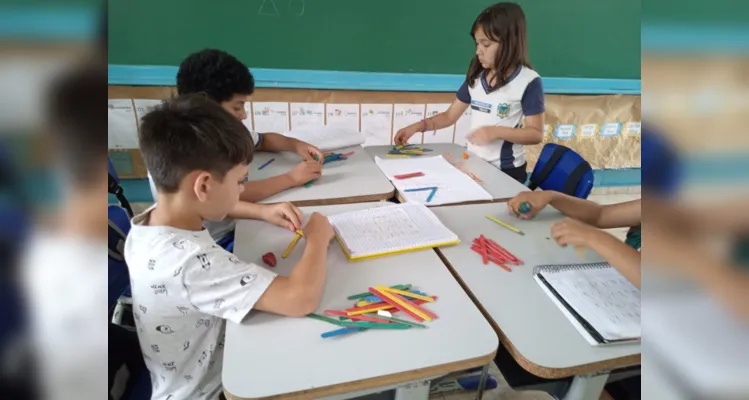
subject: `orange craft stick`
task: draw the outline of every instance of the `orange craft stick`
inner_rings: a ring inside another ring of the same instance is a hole
[[[411,301],[398,294],[393,293],[389,290],[384,290],[388,287],[380,286],[376,286],[376,289],[380,290],[381,293],[385,293],[386,295],[391,296],[395,299],[400,301],[404,303],[404,306],[406,306],[410,309],[415,312],[423,313],[427,318],[424,319],[428,320],[437,319],[437,315],[424,308],[420,307]]]
[[[426,319],[426,315],[422,313],[417,313],[415,310],[411,309],[395,299],[394,296],[398,296],[390,293],[383,293],[378,290],[374,288],[369,288],[369,292],[377,296],[400,311],[401,311],[415,319],[418,322],[422,322]]]
[[[345,310],[348,316],[357,315],[368,313],[375,313],[380,310],[391,310],[396,308],[390,304],[384,303],[377,303],[371,305],[360,307],[356,307],[350,308]],[[421,300],[417,300],[413,303],[418,304],[422,304],[425,302]],[[431,296],[433,300],[437,300],[437,296]]]

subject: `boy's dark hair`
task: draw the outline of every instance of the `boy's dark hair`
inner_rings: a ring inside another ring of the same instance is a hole
[[[223,51],[214,49],[207,49],[189,55],[180,65],[177,75],[177,87],[179,95],[203,92],[207,94],[210,98],[219,103],[229,100],[236,94],[250,95],[255,91],[254,79],[247,66],[233,56]]]
[[[482,11],[476,19],[471,29],[470,34],[472,39],[480,26],[490,39],[501,44],[494,63],[496,74],[496,83],[490,86],[490,92],[507,84],[507,75],[520,65],[532,68],[528,56],[528,46],[526,30],[526,21],[524,13],[521,7],[514,3],[505,2],[495,4]],[[482,72],[483,68],[476,54],[471,61],[467,75],[467,82],[472,85]]]
[[[104,172],[106,155],[103,150],[106,146],[107,138],[102,134],[107,128],[106,116],[101,110],[99,95],[106,92],[107,69],[105,64],[93,60],[76,66],[57,77],[51,86],[47,106],[48,117],[47,121],[50,140],[60,160],[65,166],[75,186],[86,187],[94,183],[98,175]]]
[[[156,187],[161,191],[172,193],[176,192],[182,179],[192,171],[198,170],[209,171],[219,180],[223,179],[228,171],[240,164],[249,164],[253,157],[253,145],[249,132],[241,121],[203,94],[191,94],[166,101],[143,117],[139,136],[141,149],[147,168]]]

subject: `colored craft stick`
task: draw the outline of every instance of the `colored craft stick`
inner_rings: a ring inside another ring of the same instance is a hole
[[[488,257],[486,245],[486,240],[483,234],[481,234],[479,239],[480,243],[479,245],[480,249],[480,252],[482,256],[483,264],[486,265],[488,264]]]
[[[431,190],[436,189],[436,187],[425,187],[423,188],[416,188],[406,189],[403,191],[408,192],[413,192]]]
[[[360,321],[378,323],[390,323],[390,321],[376,317],[368,315],[361,315],[349,317],[347,316],[346,312],[342,311],[332,310],[325,310],[323,314],[341,317],[345,319],[350,319],[353,321]]]
[[[401,180],[402,179],[406,179],[416,177],[424,176],[424,173],[422,172],[416,172],[412,173],[399,175],[395,175],[394,178],[397,179]]]
[[[433,198],[436,193],[437,189],[436,187],[432,189],[432,191],[428,197],[427,196],[426,202],[430,202]]]
[[[384,303],[384,302],[377,300],[379,301],[372,301],[362,300],[356,303],[356,307],[362,307],[371,305],[376,304]],[[370,296],[373,297],[377,297],[375,296]]]
[[[301,231],[297,230],[296,235],[284,252],[282,254],[282,258],[284,259],[288,257],[288,256],[293,250],[296,244],[302,236]]]
[[[509,272],[513,272],[510,268],[506,266],[507,260],[502,259],[494,254],[490,254],[492,255],[489,255],[488,260],[504,269]],[[473,245],[472,250],[478,253],[480,253],[478,246],[474,246]]]
[[[407,155],[393,154],[388,154],[387,153],[386,158],[409,158],[411,157]]]
[[[421,328],[427,328],[427,326],[425,325],[397,318],[378,315],[378,317],[376,318],[384,319],[389,321],[408,325],[412,327]]]
[[[407,295],[400,294],[409,299],[417,299],[412,295],[414,294],[424,296],[428,296],[427,294],[419,291],[413,290],[409,291],[403,291],[403,293],[407,293]],[[382,300],[376,296],[373,296],[369,295],[371,296],[365,298],[363,302],[367,302],[371,304],[374,303],[378,303],[382,302]]]
[[[491,253],[497,254],[506,259],[510,262],[519,265],[523,264],[522,260],[519,259],[511,253],[504,248],[500,246],[492,240],[488,239],[486,241],[486,247]],[[474,239],[473,245],[480,246],[480,240]]]
[[[319,320],[325,322],[331,323],[332,324],[341,326],[341,322],[338,320],[322,315],[313,313],[306,316],[309,318]]]
[[[351,333],[358,332],[365,330],[365,328],[356,327],[353,327],[349,328],[343,328],[323,333],[321,335],[322,338],[328,338],[332,337]]]
[[[270,164],[274,161],[275,161],[275,158],[272,158],[266,162],[259,167],[258,170],[261,170]]]
[[[486,219],[487,218],[500,225],[508,229],[521,235],[525,234],[520,230],[509,224],[496,218],[496,217],[490,215],[486,215]]]
[[[347,297],[348,300],[355,300],[365,298],[371,296],[371,293],[367,292],[357,294]],[[398,285],[394,285],[390,287],[393,288],[401,290],[408,290],[410,289],[412,285],[410,284],[402,284]]]
[[[351,322],[343,321],[342,325],[346,327],[371,328],[374,329],[408,329],[411,327],[407,324],[389,323],[361,322]]]
[[[385,293],[378,290],[374,288],[369,288],[370,292],[376,295],[384,300],[384,301],[393,306],[400,311],[405,313],[413,318],[418,322],[422,322],[428,318],[425,313],[418,312],[413,308],[408,306],[402,301],[396,299],[397,295],[389,293]]]
[[[417,294],[414,293],[386,287],[377,287],[379,290],[397,294],[407,298],[411,298],[421,300],[428,302],[433,302],[434,300],[430,297]]]
[[[345,310],[349,316],[359,315],[367,313],[377,312],[379,310],[391,310],[396,308],[389,304],[376,303],[376,304],[360,307],[356,307]],[[414,303],[418,305],[426,303],[420,300],[415,300]],[[433,300],[437,300],[438,296],[432,296]]]

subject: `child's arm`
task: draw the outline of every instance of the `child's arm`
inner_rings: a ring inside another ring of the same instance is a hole
[[[468,135],[468,139],[474,144],[485,145],[497,140],[505,140],[516,144],[531,145],[540,144],[543,140],[544,114],[536,114],[538,115],[527,116],[522,127],[517,128],[498,126],[485,126],[477,128]]]
[[[508,202],[508,209],[521,219],[529,219],[542,210],[546,205],[550,204],[566,216],[583,222],[589,225],[602,229],[637,226],[641,224],[641,199],[623,203],[602,206],[592,201],[578,198],[554,191],[534,191],[532,192],[522,192]],[[531,211],[524,214],[519,213],[520,205],[525,202],[531,203]]]
[[[258,151],[277,152],[294,152],[301,156],[305,160],[313,160],[317,159],[319,163],[323,163],[323,155],[321,151],[314,146],[297,139],[287,137],[277,133],[264,133],[260,142],[257,148]]]
[[[285,190],[303,185],[307,182],[320,178],[321,174],[321,163],[312,160],[308,160],[300,163],[291,170],[285,174],[257,181],[249,181],[244,184],[245,189],[240,196],[240,199],[247,202],[257,202],[279,193]]]
[[[301,211],[290,203],[280,203],[269,205],[262,205],[243,201],[239,201],[227,217],[235,219],[250,219],[263,220],[272,224],[286,228],[293,232],[301,228],[302,215]]]
[[[438,130],[455,124],[460,117],[465,112],[469,105],[456,98],[445,112],[438,113],[437,115],[422,120],[400,129],[396,134],[394,141],[397,144],[406,145],[411,137],[418,132]],[[426,130],[425,128],[426,121]]]

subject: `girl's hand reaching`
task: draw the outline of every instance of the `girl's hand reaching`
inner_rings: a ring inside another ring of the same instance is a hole
[[[531,219],[551,202],[551,193],[543,191],[530,191],[526,192],[521,192],[507,203],[509,211],[517,217],[521,219]]]
[[[396,135],[393,142],[397,145],[407,145],[409,140],[413,135],[417,133],[417,131],[413,129],[409,129],[409,127],[405,127],[397,131]]]

